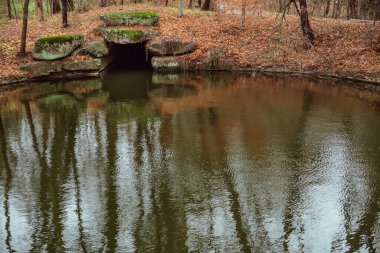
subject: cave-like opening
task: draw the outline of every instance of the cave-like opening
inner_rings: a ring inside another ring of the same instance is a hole
[[[119,44],[111,42],[107,42],[107,46],[109,50],[108,55],[102,59],[102,66],[101,70],[102,74],[114,73],[118,73],[128,71],[152,71],[153,69],[151,65],[150,57],[147,54],[145,47],[146,42],[130,44]]]

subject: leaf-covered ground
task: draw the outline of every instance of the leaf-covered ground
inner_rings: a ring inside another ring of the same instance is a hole
[[[21,21],[13,20],[0,26],[0,57],[2,64],[0,71],[0,80],[19,78],[25,76],[24,72],[18,70],[18,66],[22,63],[31,61],[31,53],[35,39],[43,35],[48,35],[69,33],[73,34],[82,33],[85,37],[86,42],[102,39],[93,34],[93,29],[103,24],[98,17],[106,12],[119,12],[131,10],[143,10],[156,11],[160,16],[160,24],[158,28],[161,37],[179,39],[185,41],[194,41],[200,46],[195,52],[182,58],[194,66],[204,66],[209,63],[211,58],[236,69],[268,69],[324,73],[334,75],[376,79],[380,80],[380,54],[373,50],[373,44],[380,29],[380,24],[374,25],[370,22],[353,21],[312,18],[311,23],[317,35],[317,42],[311,47],[303,37],[300,30],[298,16],[289,16],[282,22],[280,17],[273,14],[251,15],[247,16],[244,30],[240,26],[240,16],[223,14],[211,12],[187,11],[185,17],[179,18],[175,9],[138,4],[129,5],[100,8],[83,13],[70,13],[69,18],[70,24],[69,28],[61,28],[61,18],[59,14],[47,17],[47,21],[30,20],[28,28],[27,57],[21,60],[16,56],[20,43]]]

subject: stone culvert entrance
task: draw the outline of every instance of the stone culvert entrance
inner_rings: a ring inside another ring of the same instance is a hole
[[[103,36],[109,52],[107,56],[103,57],[100,72],[102,74],[112,72],[120,72],[128,70],[160,70],[167,67],[171,70],[178,70],[179,62],[175,56],[181,55],[193,52],[196,48],[195,43],[186,43],[176,40],[159,40],[155,39],[160,33],[153,27],[159,25],[159,18],[154,12],[136,12],[132,13],[113,13],[107,14],[101,17],[107,27],[105,28],[99,28],[99,34]],[[133,25],[148,26],[147,29],[137,30],[126,28],[115,28],[112,26],[135,26]]]

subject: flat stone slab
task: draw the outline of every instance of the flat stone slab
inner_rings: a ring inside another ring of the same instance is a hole
[[[158,35],[158,33],[154,31],[146,30],[141,30],[121,29],[100,29],[100,34],[104,37],[107,42],[111,42],[119,44],[130,44],[141,43],[152,39]]]
[[[101,63],[101,59],[79,60],[64,59],[66,60],[54,61],[40,61],[28,63],[20,66],[19,68],[24,71],[28,72],[31,78],[39,78],[51,76],[68,75],[68,76],[73,73],[82,73],[95,72],[99,71]]]
[[[72,54],[75,55],[88,55],[95,58],[100,58],[104,56],[108,55],[109,51],[107,47],[104,42],[96,41],[95,41],[77,50]]]
[[[153,57],[151,60],[152,66],[154,70],[161,72],[175,72],[181,70],[181,64],[177,57]]]
[[[63,65],[63,69],[69,71],[99,71],[101,64],[101,60],[99,59],[92,59],[88,60],[83,60],[73,61]]]
[[[99,18],[104,22],[106,26],[123,26],[121,25],[132,26],[136,25],[143,26],[153,26],[158,25],[159,21],[159,16],[154,12],[130,12],[126,13],[110,13],[103,15]]]
[[[34,59],[39,60],[43,60],[48,61],[60,59],[64,58],[68,56],[76,49],[83,45],[83,35],[58,35],[54,36],[43,37],[37,40],[35,43],[32,55]]]
[[[60,61],[49,62],[43,61],[39,61],[41,62],[35,62],[24,64],[19,67],[20,69],[29,73],[32,78],[35,78],[48,76],[52,74],[61,72],[62,70],[62,62]]]
[[[195,51],[197,47],[198,46],[194,43],[190,42],[182,42],[178,40],[151,40],[146,46],[146,47],[150,55],[155,56],[171,56],[182,55],[190,53]]]

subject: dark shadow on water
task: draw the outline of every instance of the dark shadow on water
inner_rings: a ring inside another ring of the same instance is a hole
[[[130,72],[128,71],[123,73],[119,72],[109,73],[102,77],[102,81],[103,89],[109,92],[110,96],[109,99],[112,101],[140,101],[144,102],[148,101],[148,93],[152,88],[152,72],[148,71],[136,71]]]

